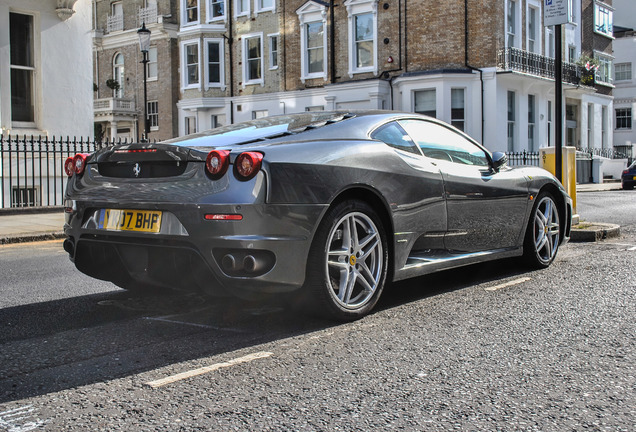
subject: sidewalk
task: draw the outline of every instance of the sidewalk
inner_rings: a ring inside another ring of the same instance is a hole
[[[45,212],[26,212],[17,214],[14,212],[5,213],[0,211],[0,245],[12,243],[18,243],[47,240],[63,238],[64,214],[62,210],[56,210]],[[621,183],[611,182],[612,183],[594,184],[587,184],[577,185],[577,192],[580,193],[599,191],[620,190]]]
[[[64,237],[63,228],[65,217],[63,211],[55,211],[57,212],[13,214],[6,215],[0,212],[0,245],[5,244],[48,240],[62,238]]]

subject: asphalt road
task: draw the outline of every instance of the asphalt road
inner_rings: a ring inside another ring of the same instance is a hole
[[[548,270],[528,272],[511,260],[449,271],[400,283],[385,292],[377,312],[355,323],[335,324],[292,314],[275,302],[254,303],[167,294],[148,297],[136,296],[78,274],[66,257],[59,241],[0,246],[0,431],[20,432],[30,430],[62,431],[321,430],[421,430],[636,431],[636,278],[636,217],[636,192],[580,193],[578,211],[583,220],[622,224],[623,237],[599,243],[566,245]]]

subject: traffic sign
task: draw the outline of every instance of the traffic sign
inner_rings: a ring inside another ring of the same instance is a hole
[[[570,8],[571,4],[570,0],[544,0],[543,16],[544,20],[544,26],[549,26],[565,24],[569,23],[571,18]]]

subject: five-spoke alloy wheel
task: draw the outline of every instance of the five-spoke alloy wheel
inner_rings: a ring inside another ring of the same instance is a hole
[[[555,258],[561,241],[559,217],[558,209],[554,199],[549,193],[543,193],[538,196],[529,221],[524,247],[524,257],[529,264],[535,267],[546,267],[550,265]]]
[[[319,300],[313,305],[321,308],[320,312],[334,318],[348,320],[358,318],[368,313],[376,303],[385,283],[388,261],[388,257],[385,232],[381,222],[376,213],[363,201],[351,200],[336,205],[329,211],[317,232],[309,259],[306,288],[312,293],[312,301]]]

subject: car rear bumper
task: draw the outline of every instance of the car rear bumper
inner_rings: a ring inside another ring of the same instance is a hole
[[[153,205],[149,210],[162,210],[168,228],[163,227],[159,233],[120,231],[99,228],[99,211],[103,208],[124,208],[145,209],[140,206],[128,206],[110,203],[97,203],[89,205],[75,202],[67,216],[65,248],[79,270],[93,277],[125,286],[136,283],[188,290],[216,291],[220,287],[233,294],[238,294],[242,291],[279,292],[297,289],[304,283],[306,262],[315,227],[326,206],[319,205],[164,205],[159,208]],[[213,214],[234,214],[243,216],[241,220],[206,220],[205,216]]]

